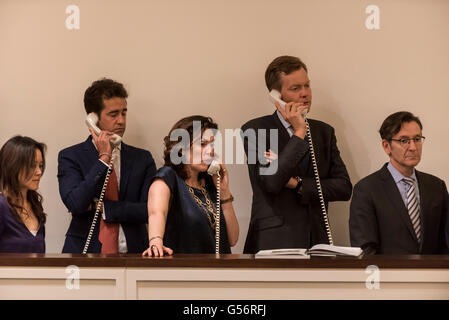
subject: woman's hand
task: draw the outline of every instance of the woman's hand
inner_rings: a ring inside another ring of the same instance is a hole
[[[153,257],[151,256],[157,257],[161,257],[165,255],[163,254],[171,255],[173,254],[173,250],[167,247],[163,246],[163,240],[159,238],[155,238],[150,241],[149,248],[142,253],[142,256],[146,256]]]
[[[239,227],[238,223],[233,206],[232,201],[222,204],[222,211],[226,222],[228,238],[230,246],[233,247],[237,243],[239,235]],[[223,200],[231,199],[232,195],[229,188],[229,175],[225,165],[220,162],[220,199]],[[217,187],[217,181],[218,175],[214,175],[213,178],[215,186]]]
[[[169,187],[162,179],[158,178],[152,184],[148,192],[148,226],[149,244],[149,248],[142,253],[142,256],[157,257],[161,257],[165,253],[169,255],[173,255],[173,250],[164,246],[163,245],[163,238],[165,230],[166,219],[168,212],[171,193]]]

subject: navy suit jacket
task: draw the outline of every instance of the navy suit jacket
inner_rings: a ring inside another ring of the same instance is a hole
[[[107,171],[107,166],[99,159],[99,155],[90,137],[84,142],[70,147],[60,151],[58,158],[58,180],[61,199],[72,216],[71,222],[67,232],[62,253],[82,253],[95,212],[94,198],[99,198]],[[106,215],[106,222],[120,223],[123,229],[126,238],[128,253],[139,253],[148,248],[148,235],[146,225],[148,221],[147,200],[150,181],[156,172],[155,162],[150,152],[121,143],[121,163],[119,197],[119,201],[103,201]],[[90,253],[101,253],[101,244],[98,240],[99,229],[101,214],[97,221],[88,251]]]
[[[434,254],[447,253],[448,249],[445,240],[445,230],[447,219],[449,202],[447,189],[444,181],[432,175],[415,170],[416,176],[418,181],[420,198],[420,213],[422,236],[422,244],[418,242],[408,211],[403,201],[398,188],[385,163],[382,168],[359,181],[355,186],[350,208],[350,221],[349,221],[351,245],[359,247],[371,253],[386,254]]]
[[[271,175],[260,175],[260,169],[262,165],[258,160],[256,164],[248,164],[249,175],[253,192],[253,197],[250,223],[243,253],[254,253],[266,249],[289,248],[308,248],[318,243],[328,243],[320,205],[319,198],[310,157],[307,169],[301,166],[301,162],[307,160],[306,156],[309,149],[308,143],[297,136],[290,137],[286,129],[275,112],[274,114],[251,120],[242,126],[242,130],[254,129],[257,134],[259,129],[278,129],[278,141],[278,169],[276,173]],[[310,127],[323,194],[326,204],[331,201],[344,201],[349,200],[352,190],[352,185],[344,163],[340,156],[333,127],[321,121],[309,119]],[[266,150],[260,150],[260,145],[254,145],[244,138],[244,146],[246,154],[251,153],[258,154],[273,148],[268,133],[265,138],[265,144]],[[299,176],[303,179],[302,194],[301,198],[294,190],[284,187],[292,176]]]

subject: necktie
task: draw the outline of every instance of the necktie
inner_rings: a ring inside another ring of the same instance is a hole
[[[108,223],[101,219],[100,224],[99,240],[102,244],[101,253],[109,254],[118,253],[118,245],[119,227],[119,223]],[[105,196],[105,200],[119,201],[118,187],[118,183],[114,168],[110,174]]]
[[[408,188],[407,193],[407,207],[410,217],[414,230],[419,242],[421,242],[421,227],[419,211],[419,205],[418,200],[416,195],[416,191],[415,187],[414,180],[410,178],[403,178],[403,180],[406,184]]]

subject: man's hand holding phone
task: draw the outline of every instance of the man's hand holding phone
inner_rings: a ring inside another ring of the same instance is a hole
[[[307,129],[304,117],[302,115],[303,111],[308,109],[308,107],[302,103],[290,102],[285,104],[285,111],[276,100],[275,105],[277,109],[281,114],[287,122],[291,124],[293,128],[294,134],[302,139],[304,139],[306,135]]]
[[[112,153],[114,147],[110,140],[114,133],[106,131],[101,131],[99,135],[97,136],[94,131],[90,128],[88,129],[91,133],[93,141],[99,153],[100,157],[100,159],[106,163],[108,163],[111,161]]]

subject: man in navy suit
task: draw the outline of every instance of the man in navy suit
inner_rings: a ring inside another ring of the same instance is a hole
[[[122,137],[126,128],[127,103],[126,99],[128,95],[122,84],[109,79],[102,79],[94,82],[86,91],[84,97],[85,110],[87,114],[94,112],[99,118],[97,126],[102,130],[98,136],[90,129],[91,135],[83,142],[60,151],[58,158],[58,173],[59,189],[62,200],[73,217],[67,232],[62,253],[82,253],[87,240],[103,185],[108,170],[110,166],[112,170],[99,216],[91,237],[88,253],[142,253],[148,246],[148,239],[146,224],[148,220],[147,201],[150,180],[156,172],[156,167],[151,153],[145,150],[133,147],[122,142],[118,146],[114,146],[111,141],[112,135],[116,134]]]
[[[422,125],[419,118],[408,112],[396,112],[385,119],[379,131],[382,141],[382,146],[390,161],[383,165],[381,169],[365,177],[355,185],[354,192],[350,208],[350,221],[349,221],[351,245],[359,247],[370,253],[385,254],[434,254],[447,253],[448,249],[445,239],[445,229],[447,220],[449,201],[445,182],[437,177],[414,169],[420,163],[424,139],[422,135]]]

